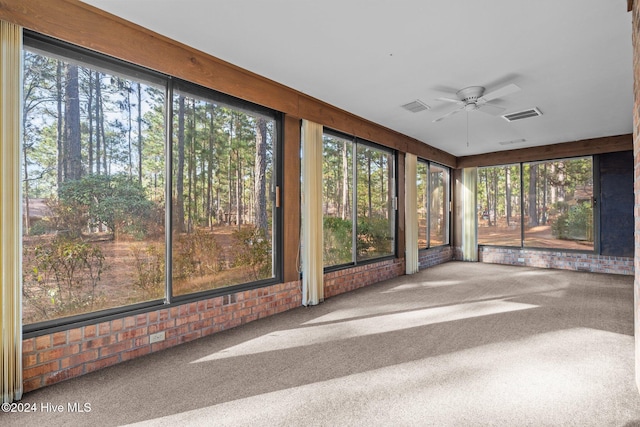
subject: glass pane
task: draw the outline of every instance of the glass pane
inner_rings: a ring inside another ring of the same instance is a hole
[[[592,157],[524,164],[524,212],[525,238],[524,245],[528,247],[573,249],[580,250],[594,250],[593,221],[593,184]]]
[[[478,168],[477,192],[478,196],[478,244],[521,247],[520,194],[520,165],[506,165],[492,167]]]
[[[393,254],[394,240],[394,213],[392,204],[393,158],[391,153],[364,145],[357,145],[357,237],[356,242],[357,260],[369,259]]]
[[[96,68],[80,62],[26,47],[24,53],[24,135],[22,172],[23,178],[23,319],[26,324],[126,305],[165,297],[164,256],[165,251],[164,214],[165,157],[164,152],[164,89],[151,83],[127,77],[120,67],[118,73],[111,73],[104,67]]]
[[[353,143],[348,140],[324,134],[323,139],[323,258],[324,267],[329,266],[349,263],[353,262],[353,224],[352,220],[353,212],[352,206],[353,194]]]
[[[238,110],[186,92],[174,92],[173,134],[172,243],[172,274],[174,295],[181,295],[274,277],[273,261],[273,193],[272,188],[274,144],[276,137],[276,124],[274,120]]]
[[[431,163],[429,172],[430,182],[430,198],[429,213],[430,246],[444,245],[449,243],[449,228],[448,224],[449,214],[449,172],[447,168]]]
[[[418,161],[417,166],[417,208],[418,230],[418,248],[427,248],[429,244],[428,239],[428,213],[427,209],[429,197],[427,175],[428,177],[428,165],[426,162]]]

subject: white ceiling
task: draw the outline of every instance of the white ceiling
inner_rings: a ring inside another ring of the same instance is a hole
[[[90,4],[176,40],[455,155],[460,156],[622,134],[632,133],[633,86],[631,20],[626,0],[547,0],[525,1],[501,0],[224,0],[84,0]],[[505,114],[538,106],[543,116],[510,123],[501,118],[477,111],[457,114],[437,123],[431,121],[457,107],[453,104],[434,100],[439,97],[456,97],[452,92],[467,86],[485,86],[489,92],[508,83],[516,83],[522,90],[494,102],[506,108]],[[401,106],[417,99],[422,100],[433,108],[417,113],[406,112]],[[526,142],[505,145],[499,143],[520,139]]]

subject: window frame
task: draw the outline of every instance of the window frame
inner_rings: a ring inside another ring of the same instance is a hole
[[[354,136],[327,127],[323,127],[323,137],[326,135],[351,142],[352,158],[350,168],[353,189],[350,202],[351,203],[352,238],[351,255],[352,261],[348,263],[335,264],[323,267],[323,271],[326,273],[396,258],[398,251],[398,168],[398,159],[397,150]],[[392,193],[390,197],[392,205],[391,210],[393,219],[391,217],[393,233],[392,253],[388,255],[364,259],[358,259],[357,252],[357,152],[358,146],[364,146],[387,153],[393,157],[390,163],[392,170],[393,183],[389,183],[389,189]]]
[[[426,208],[426,238],[427,242],[426,246],[420,246],[418,243],[418,251],[425,251],[429,249],[434,248],[451,245],[451,214],[451,192],[452,186],[451,173],[451,169],[443,164],[418,157],[417,162],[426,165],[427,169],[427,175],[423,178],[425,179],[427,195]],[[446,196],[443,202],[446,207],[446,219],[447,223],[446,230],[446,240],[443,244],[431,245],[431,231],[430,227],[432,210],[430,209],[432,192],[430,176],[432,164],[446,171],[448,176],[446,188]]]
[[[570,253],[600,254],[600,211],[599,207],[600,189],[599,155],[582,155],[536,160],[524,161],[484,166],[479,168],[487,168],[519,165],[520,205],[520,246],[495,245],[483,243],[477,245],[480,247],[513,248],[521,250],[556,252],[560,251]],[[524,164],[541,164],[549,162],[555,162],[572,160],[591,158],[591,177],[593,184],[592,204],[593,214],[593,231],[594,235],[593,244],[593,249],[578,249],[555,247],[525,246],[526,232],[524,223],[525,219],[525,207]],[[477,210],[477,206],[475,207],[476,229],[478,219]]]
[[[283,114],[275,110],[208,88],[162,73],[35,32],[25,29],[23,33],[23,42],[24,48],[50,58],[58,58],[82,66],[100,70],[113,75],[121,75],[131,80],[138,79],[158,86],[165,94],[164,152],[166,157],[165,164],[166,181],[164,190],[165,202],[165,224],[172,224],[172,205],[165,200],[171,200],[173,159],[171,142],[172,138],[172,102],[175,86],[193,89],[198,93],[205,94],[208,99],[218,100],[226,106],[256,115],[267,117],[275,122],[275,132],[273,140],[273,160],[272,183],[267,185],[273,187],[274,193],[282,192],[284,174],[282,168],[283,159],[284,123]],[[282,202],[274,196],[273,205],[272,265],[273,277],[266,279],[233,285],[177,296],[172,295],[171,273],[172,269],[172,226],[165,226],[165,280],[164,297],[75,315],[61,317],[27,324],[23,324],[23,337],[28,338],[121,318],[150,312],[159,309],[227,295],[281,283],[283,279],[283,215]],[[19,250],[22,251],[23,243],[21,238]],[[273,192],[268,188],[268,197]]]

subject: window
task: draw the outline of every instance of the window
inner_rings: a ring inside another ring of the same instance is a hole
[[[24,52],[23,163],[23,320],[27,324],[157,299],[164,296],[164,201],[165,160],[164,155],[164,88],[161,80],[151,74],[146,75],[135,69],[127,70],[105,61],[87,57],[83,61],[72,51],[49,46],[38,40],[26,39]],[[150,261],[157,254],[160,261]]]
[[[326,132],[323,136],[323,191],[324,263],[325,267],[354,263],[393,255],[395,251],[395,158],[392,151],[360,140],[353,140],[333,132]]]
[[[418,247],[422,249],[435,246],[449,244],[449,202],[450,198],[449,169],[435,163],[419,160],[417,164],[417,199],[418,235]]]
[[[478,244],[594,251],[593,170],[593,159],[589,157],[524,163],[520,165],[512,165],[478,168]]]
[[[520,208],[521,201],[520,184],[520,164],[480,168],[478,170],[478,213],[478,243],[483,245],[520,246],[522,238]]]
[[[274,115],[254,107],[252,111],[245,108],[237,101],[234,106],[220,96],[210,91],[184,84],[178,84],[173,94],[172,176],[172,278],[173,294],[177,296],[231,285],[275,278],[274,261],[274,178],[274,150],[277,137],[277,125]]]
[[[273,111],[181,81],[172,81],[165,76],[30,33],[25,35],[24,63],[23,200],[23,324],[57,325],[63,317],[85,318],[161,304],[182,298],[194,298],[229,292],[231,286],[253,287],[275,282],[279,273],[278,262],[279,223],[274,192],[279,181],[276,149],[280,140],[279,115]]]
[[[524,222],[524,239],[523,246],[528,247],[573,249],[578,250],[594,250],[593,185],[592,157],[581,158],[529,163],[523,164],[524,198],[523,214]]]

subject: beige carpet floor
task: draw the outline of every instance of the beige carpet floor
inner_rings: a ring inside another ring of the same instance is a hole
[[[26,394],[22,401],[43,404],[90,403],[90,413],[0,414],[0,426],[101,426],[134,424],[152,426],[202,425],[209,426],[640,426],[640,395],[634,384],[633,277],[469,263],[451,262],[409,276],[405,276],[332,298],[315,307],[301,308]]]

